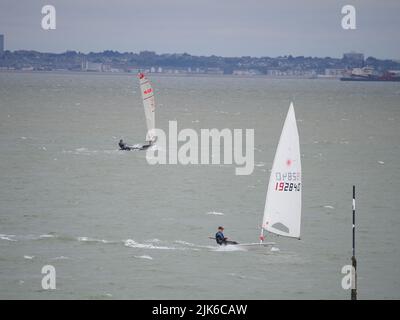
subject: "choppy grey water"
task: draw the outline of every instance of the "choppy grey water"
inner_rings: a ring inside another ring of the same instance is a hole
[[[341,267],[351,261],[351,186],[357,185],[357,246],[359,298],[400,298],[399,198],[400,85],[395,83],[355,83],[321,80],[278,80],[257,78],[201,77],[151,77],[156,92],[158,128],[168,129],[168,120],[178,120],[178,128],[255,128],[255,170],[251,176],[235,176],[234,165],[174,165],[148,166],[144,152],[121,152],[115,147],[120,136],[130,143],[142,143],[145,133],[145,124],[137,79],[131,75],[0,73],[0,298],[55,299],[140,299],[144,298],[225,299],[348,299],[350,293],[341,288]],[[277,242],[278,252],[269,249],[221,251],[207,237],[215,232],[216,225],[224,225],[226,235],[243,242],[257,241],[264,205],[268,175],[290,100],[295,103],[301,142],[303,170],[303,209],[301,241],[268,235],[268,239]],[[43,291],[41,268],[49,264],[56,268],[57,290]]]

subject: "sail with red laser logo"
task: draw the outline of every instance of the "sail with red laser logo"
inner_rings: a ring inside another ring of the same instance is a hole
[[[263,229],[279,235],[290,237],[300,238],[302,186],[302,176],[300,152],[299,137],[293,104],[291,103],[283,128],[276,152],[270,176],[262,225],[261,241],[263,241]]]
[[[140,82],[140,87],[143,103],[146,120],[147,128],[146,141],[150,143],[156,142],[155,141],[155,105],[154,92],[152,87],[149,81],[143,73],[139,73],[138,75]]]

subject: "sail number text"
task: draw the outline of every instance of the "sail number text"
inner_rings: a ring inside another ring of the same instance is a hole
[[[300,191],[301,189],[301,173],[299,172],[276,172],[275,175],[276,181],[275,186],[275,190],[278,191]]]

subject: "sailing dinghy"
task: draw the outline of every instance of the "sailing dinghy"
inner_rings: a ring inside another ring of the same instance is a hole
[[[299,137],[293,104],[291,102],[286,118],[277,148],[270,175],[261,230],[260,242],[256,243],[250,243],[236,244],[239,246],[267,246],[275,244],[274,242],[264,242],[264,230],[278,235],[283,236],[300,239],[301,209],[302,187],[302,176],[300,152]]]
[[[140,87],[142,99],[143,103],[147,129],[146,140],[146,144],[140,145],[141,144],[130,146],[126,146],[120,142],[120,146],[121,150],[145,150],[152,146],[156,142],[155,127],[155,105],[154,92],[152,87],[149,81],[143,73],[139,71],[138,76],[140,83]]]
[[[270,176],[261,230],[260,243],[264,242],[264,230],[282,236],[300,239],[301,212],[302,200],[302,175],[299,137],[293,104],[291,102],[278,145],[273,164]]]

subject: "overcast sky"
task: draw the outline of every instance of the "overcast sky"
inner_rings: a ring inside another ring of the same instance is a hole
[[[60,52],[71,50],[86,52],[93,51],[113,50],[135,52],[146,50],[152,50],[158,53],[186,53],[197,55],[246,56],[266,56],[293,55],[341,57],[343,52],[354,51],[362,52],[367,56],[400,59],[400,0],[271,0],[87,0],[0,0],[0,34],[5,34],[5,46],[7,50],[29,49],[47,52]],[[41,28],[41,7],[50,3],[56,7],[57,30],[46,31]],[[350,3],[356,7],[357,30],[343,30],[341,26],[341,7]]]

